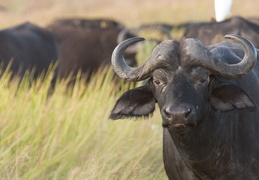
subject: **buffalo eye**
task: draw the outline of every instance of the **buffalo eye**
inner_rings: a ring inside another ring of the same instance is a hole
[[[163,81],[157,79],[153,79],[153,83],[155,86],[164,87],[166,83]]]
[[[156,88],[161,92],[163,91],[166,85],[167,84],[163,81],[157,79],[153,79],[153,83]]]
[[[210,79],[203,78],[198,80],[197,80],[194,85],[195,88],[198,89],[201,87],[206,86],[209,80]]]
[[[207,82],[207,79],[200,79],[198,82],[198,83],[203,84]]]
[[[156,79],[153,79],[153,83],[158,86],[161,85],[161,81]]]

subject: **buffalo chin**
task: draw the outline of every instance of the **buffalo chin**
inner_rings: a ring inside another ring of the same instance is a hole
[[[170,125],[166,125],[162,124],[163,128],[166,128],[170,131],[168,132],[173,132],[179,135],[183,135],[187,133],[194,125],[189,124],[175,123],[177,124]]]

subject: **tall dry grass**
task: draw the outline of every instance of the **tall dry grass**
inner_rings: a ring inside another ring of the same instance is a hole
[[[133,179],[164,179],[166,178],[163,168],[161,147],[162,145],[160,122],[159,114],[155,113],[155,119],[144,120],[142,121],[128,120],[114,121],[108,119],[109,113],[117,97],[126,89],[118,89],[116,85],[112,82],[112,71],[105,69],[94,76],[88,85],[78,80],[73,89],[68,90],[66,81],[58,82],[54,91],[49,95],[49,89],[51,81],[51,73],[44,82],[39,80],[31,85],[25,77],[19,85],[19,79],[15,79],[9,84],[9,74],[5,74],[0,80],[0,124],[1,128],[0,133],[0,179],[12,180],[17,179],[90,179],[94,180],[98,179],[102,180]]]

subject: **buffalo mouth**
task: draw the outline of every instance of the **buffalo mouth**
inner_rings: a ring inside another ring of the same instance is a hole
[[[172,131],[176,133],[181,135],[182,134],[186,134],[190,129],[193,125],[189,124],[185,124],[181,123],[170,124],[162,123],[162,127],[165,128],[166,128],[170,131]]]

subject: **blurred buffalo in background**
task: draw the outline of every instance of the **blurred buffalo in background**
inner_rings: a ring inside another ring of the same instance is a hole
[[[121,29],[125,27],[120,23],[114,20],[110,19],[98,18],[100,19],[93,19],[75,18],[61,18],[63,19],[58,19],[53,22],[52,25],[63,26],[78,28],[88,29],[92,29],[109,28],[117,28]]]
[[[35,25],[30,23],[25,23],[6,29],[0,31],[0,62],[3,69],[6,69],[10,63],[10,71],[15,75],[20,75],[22,78],[27,70],[33,71],[33,77],[35,78],[39,76],[42,72],[47,70],[50,64],[55,63],[58,57],[58,51],[56,42],[54,38],[51,33],[46,30]]]
[[[53,23],[47,26],[48,31],[54,35],[58,43],[60,50],[59,65],[59,73],[61,78],[67,78],[70,74],[73,80],[74,75],[80,72],[90,74],[96,72],[98,68],[108,65],[110,65],[110,61],[112,53],[117,44],[128,38],[137,36],[129,31],[129,30],[119,23],[111,20],[100,20],[102,19],[95,20],[77,19],[65,19],[57,20]],[[126,50],[125,54],[125,58],[130,66],[137,66],[136,57],[139,47],[138,43],[136,45],[131,47]]]
[[[213,21],[209,22],[194,23],[194,24],[187,27],[184,34],[184,38],[196,38],[203,42],[206,45],[214,44],[223,41],[226,34],[235,34],[240,35],[249,40],[255,45],[255,47],[259,48],[259,26],[256,24],[244,18],[237,16],[232,17],[232,18],[225,20],[221,22],[217,22]]]
[[[255,16],[251,17],[249,17],[248,20],[258,25],[259,25],[259,17]]]

